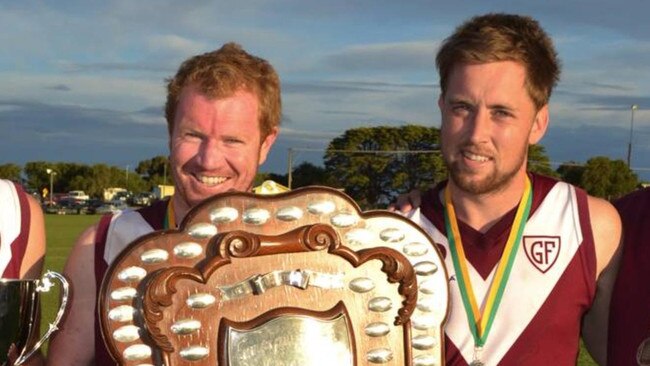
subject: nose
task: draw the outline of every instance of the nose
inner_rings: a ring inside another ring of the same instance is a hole
[[[467,118],[466,124],[467,134],[471,142],[475,144],[479,144],[487,142],[489,138],[491,126],[490,112],[485,108],[479,107],[474,110]]]
[[[202,168],[206,170],[210,170],[218,168],[223,161],[223,152],[219,142],[214,139],[205,139],[202,143],[199,152],[198,157],[198,161]]]

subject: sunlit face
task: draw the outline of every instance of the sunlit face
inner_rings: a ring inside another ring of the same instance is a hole
[[[277,129],[262,140],[259,126],[258,99],[252,92],[240,90],[229,97],[218,99],[211,99],[200,93],[194,87],[188,86],[181,93],[174,121],[174,126],[170,140],[170,161],[176,187],[174,198],[175,209],[182,214],[206,198],[216,194],[232,190],[241,191],[250,191],[259,165],[264,162],[277,134]]]
[[[516,176],[525,174],[528,145],[536,143],[543,137],[548,121],[548,110],[546,106],[537,111],[525,87],[526,74],[523,65],[510,61],[479,64],[459,64],[453,68],[449,78],[446,93],[439,98],[439,105],[442,116],[441,136],[443,157],[449,169],[452,183],[462,190],[476,194],[482,194],[496,191],[505,188],[512,180]]]

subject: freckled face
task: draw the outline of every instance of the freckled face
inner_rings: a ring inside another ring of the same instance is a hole
[[[174,125],[170,141],[170,160],[176,188],[174,199],[175,209],[179,212],[185,212],[203,200],[215,194],[232,190],[247,191],[251,189],[258,167],[264,162],[277,134],[277,129],[262,140],[259,124],[259,103],[256,94],[243,90],[239,90],[231,96],[219,99],[210,99],[191,86],[187,86],[181,93],[174,121]]]
[[[488,193],[504,188],[516,176],[525,174],[528,145],[536,143],[544,135],[548,121],[548,109],[546,105],[537,112],[525,86],[526,77],[525,68],[516,62],[503,61],[480,64],[461,64],[454,67],[449,77],[446,93],[440,97],[439,102],[442,118],[441,136],[443,157],[449,170],[452,183],[464,191],[476,194]]]

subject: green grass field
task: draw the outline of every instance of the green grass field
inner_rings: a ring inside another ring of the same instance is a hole
[[[67,257],[76,239],[85,228],[99,220],[100,216],[90,215],[46,215],[45,219],[48,248],[44,268],[62,273]],[[58,308],[58,297],[49,294],[45,294],[42,299],[43,313],[41,328],[43,330],[47,329],[49,322],[53,319]],[[578,365],[584,366],[597,365],[589,356],[582,346]]]
[[[101,216],[97,215],[46,215],[45,219],[47,247],[44,268],[50,270],[62,273],[65,263],[74,243],[83,230],[87,227],[98,221]],[[50,327],[48,325],[54,318],[58,309],[59,300],[58,291],[51,293],[41,294],[42,308],[41,333]],[[45,351],[47,348],[47,342],[44,346]]]

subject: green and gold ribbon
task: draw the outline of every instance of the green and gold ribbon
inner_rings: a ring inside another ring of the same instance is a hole
[[[169,200],[167,205],[166,214],[164,218],[163,227],[163,229],[176,228],[176,224],[174,208],[173,201],[173,195]]]
[[[460,292],[476,347],[482,347],[485,343],[494,320],[506,287],[523,232],[524,227],[529,214],[532,203],[532,187],[530,179],[526,176],[526,185],[503,253],[500,260],[493,280],[490,286],[487,299],[482,313],[480,312],[471,283],[467,266],[467,262],[462,243],[455,212],[451,198],[450,188],[445,188],[445,204],[444,217],[450,250]]]

